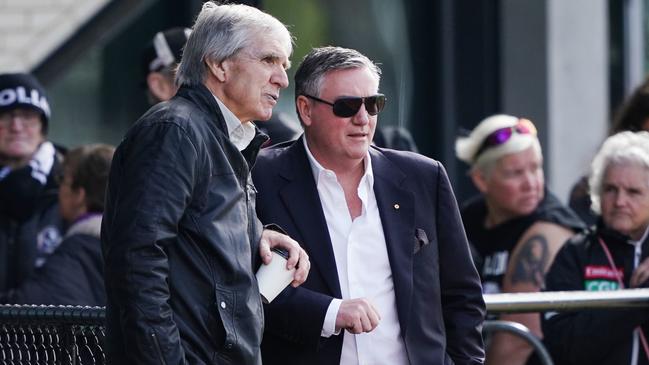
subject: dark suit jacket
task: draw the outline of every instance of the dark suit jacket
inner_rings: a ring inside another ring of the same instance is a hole
[[[370,152],[375,180],[374,189],[382,222],[394,283],[398,317],[410,364],[482,364],[484,355],[481,327],[485,312],[479,277],[472,261],[456,201],[444,169],[439,162],[411,152],[402,152],[371,147]],[[312,266],[307,281],[297,289],[289,287],[269,305],[265,306],[265,332],[262,344],[263,364],[337,364],[340,360],[343,333],[326,338],[320,336],[325,315],[332,298],[341,298],[341,291],[331,242],[311,168],[301,139],[295,142],[262,151],[253,170],[253,177],[257,190],[257,211],[262,222],[278,224],[308,252]]]

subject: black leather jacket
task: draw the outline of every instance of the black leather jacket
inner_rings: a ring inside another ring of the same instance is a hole
[[[102,231],[102,247],[105,263],[105,279],[107,294],[107,358],[111,364],[261,364],[259,348],[263,329],[263,313],[254,271],[259,265],[258,246],[262,227],[255,214],[255,191],[248,171],[267,135],[258,134],[247,149],[241,152],[230,142],[225,122],[215,99],[206,87],[200,86],[183,86],[172,100],[154,106],[131,128],[115,153],[110,174]]]

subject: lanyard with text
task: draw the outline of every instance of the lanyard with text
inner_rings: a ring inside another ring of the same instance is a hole
[[[624,289],[625,286],[622,280],[620,273],[618,272],[611,254],[606,244],[602,239],[598,237],[599,242],[608,260],[610,266],[614,273],[618,283],[620,289]],[[639,335],[645,354],[649,361],[649,345],[643,331],[642,330],[641,325],[635,328]]]

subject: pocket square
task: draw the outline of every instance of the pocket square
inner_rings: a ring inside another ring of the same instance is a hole
[[[429,241],[425,231],[421,228],[417,228],[415,231],[415,240],[414,249],[413,253],[417,253],[420,249],[429,244]]]

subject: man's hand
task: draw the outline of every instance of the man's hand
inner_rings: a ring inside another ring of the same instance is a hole
[[[269,264],[272,259],[271,248],[278,247],[284,249],[289,253],[289,257],[287,261],[287,269],[291,269],[296,268],[291,286],[296,287],[301,285],[307,278],[310,267],[309,258],[305,251],[301,248],[297,242],[286,235],[269,229],[264,229],[261,238],[259,246],[259,253],[264,264]]]
[[[375,307],[366,298],[359,298],[355,299],[343,300],[340,305],[336,319],[336,330],[344,329],[353,334],[358,334],[371,331],[377,327],[381,319],[379,314]]]
[[[649,273],[649,257],[643,260],[633,272],[630,279],[630,288],[644,287],[648,287]]]

